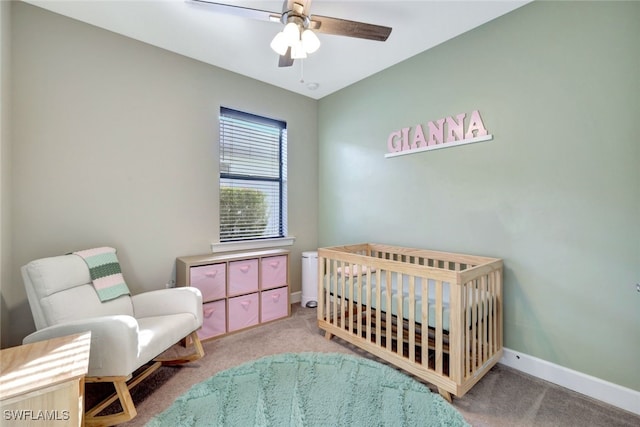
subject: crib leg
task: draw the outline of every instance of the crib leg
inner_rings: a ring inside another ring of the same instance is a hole
[[[452,403],[452,399],[451,394],[447,391],[439,387],[438,386],[438,391],[440,395],[444,398],[450,403]]]
[[[325,337],[327,340],[331,340],[333,336],[334,335],[327,331],[325,333]]]

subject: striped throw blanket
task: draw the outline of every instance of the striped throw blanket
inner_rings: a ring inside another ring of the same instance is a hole
[[[102,302],[114,299],[123,295],[129,295],[130,293],[122,275],[120,265],[117,258],[115,249],[108,247],[93,248],[72,253],[84,259],[89,269],[91,279],[99,297]]]

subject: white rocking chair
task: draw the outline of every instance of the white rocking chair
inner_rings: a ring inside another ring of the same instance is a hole
[[[200,358],[205,354],[195,331],[201,327],[203,321],[202,306],[202,297],[198,289],[191,287],[164,289],[131,296],[124,295],[102,303],[91,281],[89,268],[84,260],[76,255],[63,255],[33,261],[22,267],[22,274],[29,302],[37,331],[24,338],[25,344],[86,331],[92,331],[88,374],[84,382],[112,382],[116,392],[91,408],[85,408],[85,426],[109,426],[129,421],[137,415],[129,390],[140,382],[163,364],[176,364],[189,362]],[[157,356],[187,336],[193,344],[193,352],[177,359],[160,360]],[[98,415],[116,400],[120,401],[123,410],[116,414]],[[141,372],[133,377],[135,371]]]

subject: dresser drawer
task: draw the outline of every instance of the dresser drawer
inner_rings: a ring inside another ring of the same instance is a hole
[[[193,267],[190,268],[190,286],[198,288],[201,292],[203,297],[203,301],[211,301],[217,299],[224,298],[226,294],[226,264],[220,263],[221,264],[216,264]]]
[[[283,287],[261,292],[261,322],[265,322],[289,316],[288,287]]]
[[[259,324],[259,297],[257,292],[252,294],[231,298],[228,301],[228,328],[229,332]]]
[[[272,257],[266,257],[261,259],[261,289],[268,289],[287,285],[287,256],[276,256]]]
[[[258,259],[250,259],[246,260],[229,262],[229,285],[228,294],[231,296],[254,292],[258,290]]]
[[[203,325],[197,332],[198,336],[201,340],[224,334],[227,332],[226,323],[226,300],[220,300],[204,304],[203,305]]]

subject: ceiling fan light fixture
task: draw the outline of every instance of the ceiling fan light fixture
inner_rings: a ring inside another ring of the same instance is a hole
[[[307,57],[307,53],[305,49],[301,40],[297,40],[292,46],[291,44],[291,58],[294,59],[304,59]]]
[[[300,41],[300,29],[297,24],[293,22],[289,22],[282,31],[290,47],[294,47],[293,46],[296,42]]]
[[[301,38],[302,44],[306,53],[311,54],[317,51],[320,46],[320,41],[317,36],[313,31],[307,29],[302,32]]]
[[[280,55],[285,55],[289,46],[286,36],[283,32],[279,32],[275,36],[270,45],[273,50]]]

